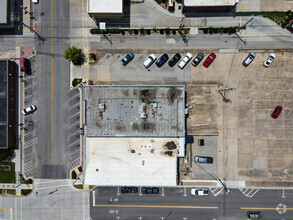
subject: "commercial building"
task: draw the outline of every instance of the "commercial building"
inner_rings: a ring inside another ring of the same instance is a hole
[[[17,146],[18,134],[17,128],[18,128],[18,112],[17,105],[18,107],[17,94],[17,86],[18,80],[16,64],[14,62],[7,60],[0,60],[0,149],[14,148]]]
[[[83,86],[83,108],[85,123],[83,127],[84,140],[83,145],[83,166],[86,185],[132,185],[155,186],[173,186],[177,185],[177,157],[184,156],[185,150],[184,142],[185,136],[185,86],[130,86]]]
[[[232,10],[236,5],[238,2],[238,0],[182,0],[182,12],[186,13],[187,12],[228,12]]]
[[[106,0],[108,1],[102,0],[88,0],[88,14],[93,18],[123,18],[124,16],[123,4],[123,0]]]
[[[0,0],[0,24],[7,24],[8,10],[8,0]]]

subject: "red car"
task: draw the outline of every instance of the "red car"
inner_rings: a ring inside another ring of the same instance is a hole
[[[275,119],[278,118],[278,117],[280,114],[282,110],[282,107],[280,106],[276,106],[276,107],[271,116],[271,117]]]
[[[211,53],[204,62],[203,64],[206,68],[210,66],[210,65],[214,60],[216,58],[216,54],[212,53]]]

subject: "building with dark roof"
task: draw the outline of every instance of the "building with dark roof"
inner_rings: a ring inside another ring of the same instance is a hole
[[[16,63],[8,60],[0,60],[0,149],[17,148],[18,132],[18,107],[17,109],[18,103],[17,95],[18,91],[17,86],[18,81]]]

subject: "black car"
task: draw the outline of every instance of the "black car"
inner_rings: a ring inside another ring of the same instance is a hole
[[[195,67],[199,64],[204,57],[204,55],[201,51],[195,58],[192,62],[192,65]]]
[[[121,193],[137,193],[138,192],[138,188],[136,187],[121,187]]]
[[[159,192],[159,188],[155,187],[143,187],[142,189],[142,193],[145,194],[158,194]]]
[[[246,217],[248,217],[250,219],[260,219],[264,216],[263,215],[261,211],[248,211],[246,215]]]
[[[169,58],[167,54],[164,54],[157,60],[156,65],[159,67],[163,66],[164,64]]]
[[[132,52],[128,53],[121,61],[121,64],[125,66],[134,58],[134,54]]]
[[[172,67],[181,59],[181,55],[178,53],[176,53],[168,63],[169,66]]]

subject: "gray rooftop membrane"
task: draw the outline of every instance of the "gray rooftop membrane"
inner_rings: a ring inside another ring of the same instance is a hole
[[[85,102],[85,119],[84,134],[87,136],[125,136],[165,137],[176,137],[185,136],[185,116],[184,112],[185,102],[185,87],[180,85],[176,86],[171,86],[166,86],[83,86],[83,99]],[[145,106],[146,118],[141,118],[142,106],[145,102]],[[156,113],[153,116],[151,103],[157,103]],[[99,104],[105,104],[104,112],[99,115]]]

